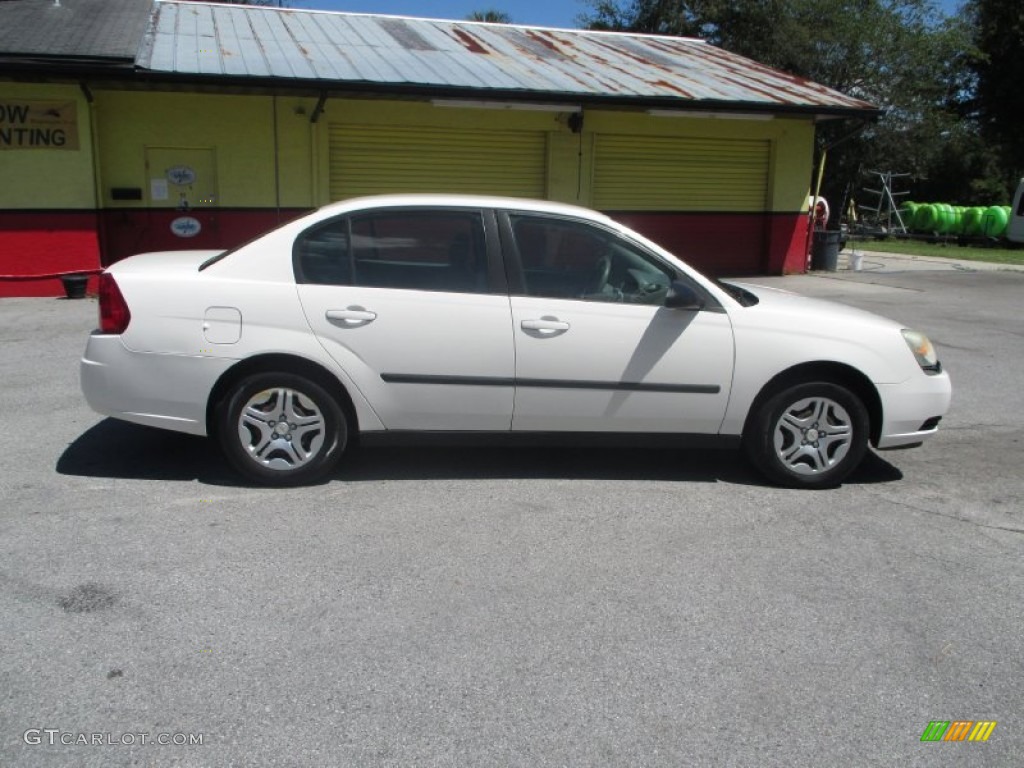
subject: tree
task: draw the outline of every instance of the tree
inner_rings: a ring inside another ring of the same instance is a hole
[[[684,0],[634,0],[628,4],[622,4],[616,0],[588,0],[594,13],[581,15],[578,19],[581,26],[591,29],[615,31],[629,31],[678,36],[693,36],[701,34],[703,21],[709,18],[706,7],[710,4],[699,0],[688,2]]]
[[[1021,129],[1020,89],[1024,79],[1024,6],[1017,0],[970,0],[964,10],[965,17],[969,19],[975,34],[976,53],[971,68],[976,77],[975,116],[979,123],[981,135],[997,153],[995,173],[1008,199],[1024,172],[1024,140]]]
[[[471,21],[495,23],[500,24],[511,24],[512,20],[511,16],[504,12],[493,9],[486,9],[488,10],[476,11],[471,12],[466,18]]]
[[[884,117],[830,153],[826,185],[828,194],[839,200],[860,169],[895,170],[926,177],[960,122],[958,107],[964,92],[965,51],[971,49],[967,27],[961,20],[945,20],[931,0],[747,0],[739,4],[731,0],[590,0],[594,12],[579,19],[586,27],[666,34],[697,35],[727,50],[814,81],[882,107]],[[822,148],[851,132],[848,121],[830,121],[819,126],[818,143]]]

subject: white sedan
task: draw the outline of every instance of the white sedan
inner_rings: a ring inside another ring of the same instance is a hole
[[[816,489],[838,485],[861,462],[869,443],[879,449],[912,447],[934,434],[951,401],[950,381],[925,335],[869,313],[768,288],[711,281],[656,245],[598,212],[549,202],[469,196],[405,195],[357,199],[330,205],[228,252],[190,251],[141,254],[112,265],[100,278],[100,327],[90,336],[81,365],[82,388],[89,405],[101,414],[159,428],[215,437],[232,467],[258,483],[284,485],[312,482],[330,473],[353,442],[431,437],[477,440],[492,438],[591,442],[611,436],[625,443],[742,447],[765,476],[778,484]]]

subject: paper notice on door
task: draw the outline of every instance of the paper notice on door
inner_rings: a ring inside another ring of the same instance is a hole
[[[151,178],[150,199],[153,201],[165,201],[169,199],[169,188],[167,179],[163,178]]]

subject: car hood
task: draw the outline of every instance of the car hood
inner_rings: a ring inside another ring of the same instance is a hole
[[[756,314],[770,313],[781,317],[788,316],[800,324],[813,323],[819,327],[832,327],[871,326],[875,328],[905,328],[906,326],[886,317],[836,302],[808,297],[783,289],[756,284],[737,281],[729,281],[730,285],[735,285],[744,289],[757,297],[758,304],[749,308]]]

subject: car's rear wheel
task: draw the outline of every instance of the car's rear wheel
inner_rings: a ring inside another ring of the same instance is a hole
[[[842,482],[860,463],[867,449],[869,426],[868,410],[854,392],[838,384],[827,382],[809,382],[786,387],[764,401],[753,416],[744,439],[745,448],[752,461],[766,477],[779,484],[790,487],[817,489],[834,487]]]
[[[337,402],[321,385],[302,376],[279,372],[264,372],[248,376],[237,383],[222,402],[218,414],[217,435],[224,453],[231,465],[243,475],[264,485],[289,486],[312,482],[324,476],[336,466],[347,443],[348,429],[344,412]]]

